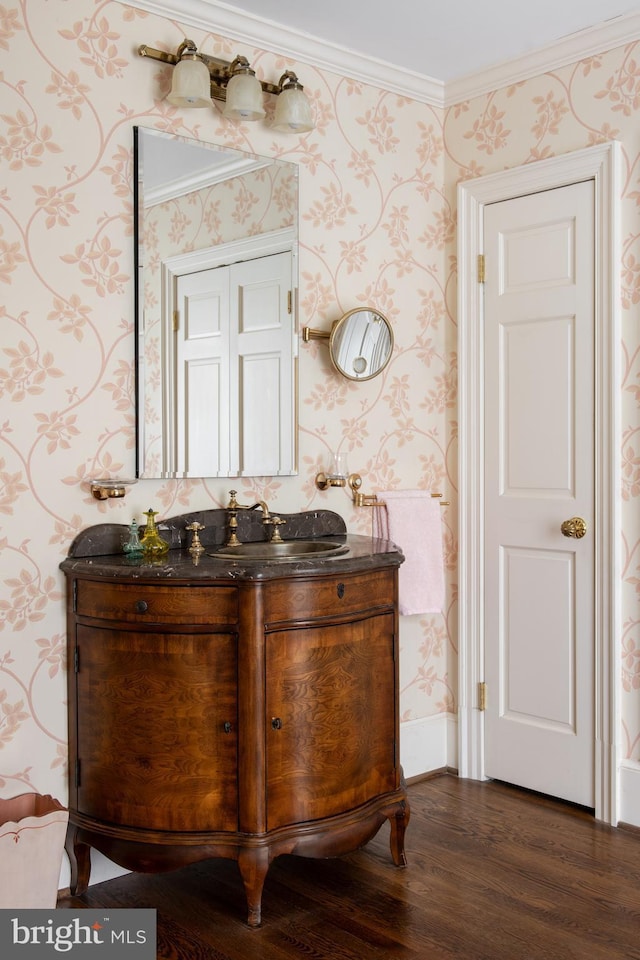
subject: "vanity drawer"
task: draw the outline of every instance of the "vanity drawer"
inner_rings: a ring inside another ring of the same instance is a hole
[[[79,616],[141,623],[226,624],[237,622],[238,614],[237,588],[220,586],[195,587],[171,585],[127,584],[77,580],[76,585],[76,611]]]
[[[265,621],[269,624],[291,621],[297,621],[369,611],[382,607],[393,606],[395,599],[395,570],[378,570],[367,574],[321,579],[298,580],[293,578],[287,582],[282,581],[270,584],[265,596]]]

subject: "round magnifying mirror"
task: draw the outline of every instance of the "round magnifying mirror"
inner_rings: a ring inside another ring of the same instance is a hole
[[[392,329],[388,320],[378,311],[368,308],[358,308],[350,311],[332,325],[329,341],[330,357],[336,369],[347,378],[353,380],[367,380],[379,374],[386,366],[391,358],[394,342]]]

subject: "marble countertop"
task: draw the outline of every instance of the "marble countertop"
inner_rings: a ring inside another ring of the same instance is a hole
[[[66,559],[59,565],[66,574],[118,580],[153,581],[163,580],[182,581],[206,580],[229,581],[267,580],[300,575],[319,576],[334,575],[337,569],[342,573],[362,572],[383,566],[398,566],[405,560],[401,549],[390,541],[347,533],[342,518],[328,510],[288,515],[278,514],[287,522],[283,532],[283,540],[319,539],[341,544],[346,550],[330,555],[261,560],[218,558],[211,556],[226,540],[226,514],[224,510],[212,510],[176,517],[158,524],[159,532],[170,544],[169,553],[159,562],[128,558],[121,550],[128,527],[118,524],[100,524],[88,528],[76,537]],[[266,537],[260,512],[238,513],[238,535],[242,543],[265,541]],[[205,525],[199,536],[205,551],[200,557],[193,557],[187,548],[191,535],[185,527],[195,521]]]

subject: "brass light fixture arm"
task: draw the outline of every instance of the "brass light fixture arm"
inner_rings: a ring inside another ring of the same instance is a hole
[[[226,100],[226,86],[236,70],[241,70],[249,68],[249,61],[243,56],[239,55],[231,62],[198,52],[195,43],[191,40],[185,39],[178,48],[176,54],[168,53],[144,44],[138,46],[138,54],[143,57],[147,57],[174,66],[179,62],[182,55],[185,51],[193,52],[204,62],[208,69],[211,77],[211,99]],[[265,81],[259,80],[263,92],[277,96],[282,91],[284,80],[288,79],[297,84],[302,88],[294,72],[286,71],[282,76],[278,84],[273,84]]]

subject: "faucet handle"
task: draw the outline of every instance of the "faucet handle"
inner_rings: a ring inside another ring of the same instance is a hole
[[[271,517],[271,523],[273,527],[273,531],[271,539],[271,543],[277,543],[282,542],[282,538],[280,532],[280,526],[284,525],[288,522],[279,517],[275,515]]]
[[[198,557],[203,553],[205,548],[203,547],[199,537],[199,531],[205,529],[205,526],[196,521],[186,526],[186,530],[191,531],[193,535],[191,546],[189,547],[189,551],[194,557]]]

